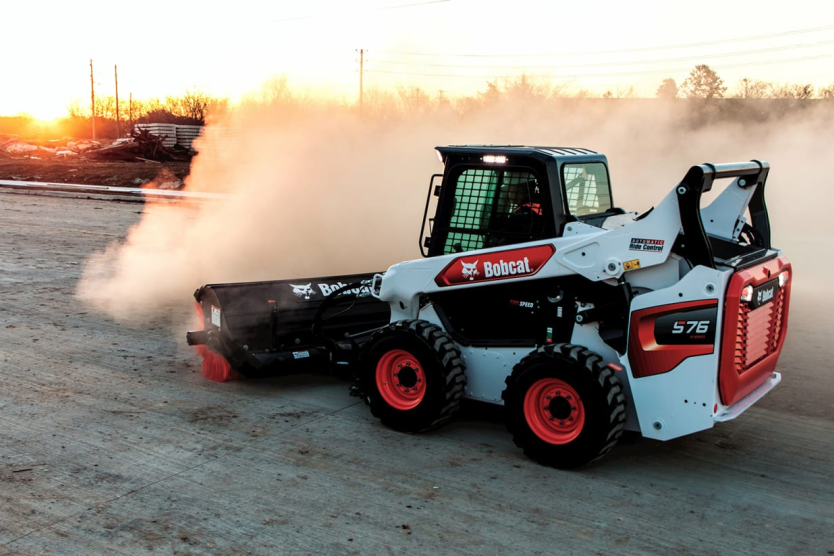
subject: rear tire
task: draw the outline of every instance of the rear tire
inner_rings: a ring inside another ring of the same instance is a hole
[[[610,368],[604,364],[601,356],[583,347],[569,344],[556,344],[542,347],[524,357],[506,380],[507,387],[503,393],[508,428],[516,445],[522,448],[527,456],[546,465],[563,469],[571,469],[583,466],[601,457],[613,447],[622,434],[626,418],[625,401],[621,384]]]
[[[363,363],[363,371],[360,380],[360,389],[365,393],[372,412],[385,425],[401,432],[424,432],[438,427],[448,422],[460,408],[466,381],[464,364],[459,349],[450,336],[439,327],[426,321],[418,320],[405,320],[392,323],[376,334],[370,341]]]

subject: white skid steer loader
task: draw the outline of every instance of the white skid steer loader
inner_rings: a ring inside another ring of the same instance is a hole
[[[775,367],[786,335],[792,267],[778,249],[773,249],[764,192],[769,166],[763,162],[695,165],[658,205],[640,216],[613,206],[606,156],[586,149],[545,147],[453,146],[437,148],[445,173],[432,176],[420,238],[424,258],[395,264],[383,273],[241,284],[206,284],[194,294],[203,309],[205,329],[187,334],[189,343],[207,347],[204,353],[247,376],[263,376],[332,362],[334,369],[352,369],[353,389],[385,425],[406,432],[422,432],[448,423],[466,398],[505,406],[506,423],[515,441],[529,457],[558,468],[578,468],[604,455],[627,429],[658,440],[677,438],[737,417],[781,381]],[[701,197],[718,178],[733,180],[708,207],[701,209]],[[437,200],[433,218],[427,219],[433,195]]]

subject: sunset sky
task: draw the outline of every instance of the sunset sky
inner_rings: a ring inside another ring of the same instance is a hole
[[[649,0],[579,2],[535,0],[496,2],[469,0],[398,0],[234,2],[167,1],[105,2],[17,2],[2,6],[4,56],[0,62],[0,115],[27,113],[46,119],[66,115],[66,107],[72,100],[90,101],[89,59],[93,58],[97,94],[114,94],[113,65],[119,64],[119,97],[162,97],[196,87],[212,95],[239,98],[273,75],[286,75],[291,86],[314,92],[326,92],[352,102],[358,94],[358,48],[366,49],[365,88],[417,85],[431,94],[471,94],[496,77],[527,74],[598,94],[634,85],[637,96],[652,96],[663,79],[672,76],[679,84],[696,64],[709,63],[731,89],[742,76],[774,82],[811,83],[818,87],[834,83],[834,2],[827,0],[761,1],[703,0],[692,2]]]

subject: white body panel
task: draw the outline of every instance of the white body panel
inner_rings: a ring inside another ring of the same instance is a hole
[[[627,355],[619,359],[625,368],[632,393],[633,405],[639,418],[640,429],[643,435],[662,440],[666,440],[712,427],[714,405],[720,400],[718,392],[718,379],[720,335],[722,324],[724,292],[731,275],[730,271],[721,271],[700,266],[695,268],[673,286],[634,297],[631,306],[631,313],[643,309],[691,301],[714,299],[718,300],[715,347],[713,353],[689,358],[670,371],[662,374],[635,378]]]
[[[702,222],[706,232],[729,240],[736,239],[741,231],[742,226],[745,222],[743,215],[755,191],[756,187],[739,188],[739,179],[736,179],[719,195],[714,199],[712,203],[701,211]]]

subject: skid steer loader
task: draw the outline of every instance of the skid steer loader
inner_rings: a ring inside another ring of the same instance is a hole
[[[401,262],[380,273],[253,283],[205,285],[194,293],[202,310],[204,329],[188,333],[188,341],[248,377],[328,367],[349,369],[357,392],[385,425],[404,432],[422,432],[448,423],[466,398],[504,406],[507,426],[516,444],[531,458],[558,468],[576,468],[599,458],[612,448],[626,429],[657,440],[673,439],[737,417],[782,380],[775,367],[786,336],[792,266],[772,244],[764,191],[769,165],[761,162],[695,165],[659,204],[641,215],[614,206],[606,156],[587,149],[513,146],[450,146],[436,148],[445,172],[431,177],[420,236],[423,259]],[[701,209],[701,197],[719,179],[733,180],[709,205]]]

